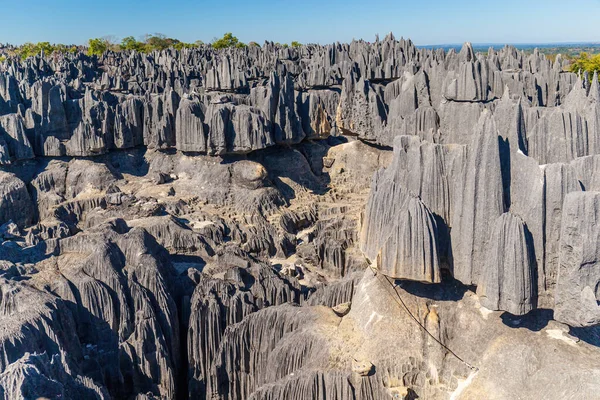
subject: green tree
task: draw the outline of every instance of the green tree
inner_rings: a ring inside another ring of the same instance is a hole
[[[23,44],[20,48],[16,50],[16,54],[23,59],[25,59],[33,55],[35,55],[35,51],[34,49],[35,45],[32,43],[26,42],[28,43]]]
[[[297,47],[301,47],[303,45],[300,42],[296,41],[292,41],[291,44],[291,46],[297,48]]]
[[[133,36],[129,36],[122,39],[120,46],[122,50],[126,50],[143,51],[145,46],[146,45],[142,42],[137,41]]]
[[[88,42],[88,55],[95,55],[99,56],[103,54],[104,52],[108,50],[109,44],[105,39],[99,38],[93,38],[95,39],[90,39]]]
[[[49,55],[53,53],[55,49],[55,47],[48,42],[38,42],[36,46],[35,47],[37,52],[41,53],[43,51],[45,55]]]
[[[240,42],[238,38],[234,36],[231,32],[225,34],[222,38],[218,39],[214,39],[212,43],[212,47],[216,49],[220,49],[232,47],[236,47],[241,48],[246,46],[244,43]]]
[[[586,52],[582,52],[578,57],[572,60],[570,68],[571,72],[577,73],[586,71],[590,74],[590,78],[596,72],[600,73],[600,54],[598,54],[591,56]]]
[[[173,46],[175,49],[180,50],[186,48],[197,48],[203,45],[204,43],[200,40],[198,40],[192,43],[189,43],[177,41],[176,42]]]
[[[146,45],[147,51],[163,50],[175,44],[173,39],[168,39],[165,35],[158,33],[150,35],[147,35],[146,41]]]
[[[23,59],[40,54],[43,50],[46,56],[52,54],[56,50],[60,50],[60,45],[56,46],[52,45],[48,42],[39,42],[36,44],[30,43],[28,42],[18,48],[15,53]]]

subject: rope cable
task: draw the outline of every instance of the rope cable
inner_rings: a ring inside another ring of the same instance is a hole
[[[407,313],[419,326],[422,329],[436,342],[445,349],[453,356],[472,370],[478,371],[478,368],[472,365],[459,356],[447,346],[443,343],[437,338],[419,321],[410,310],[402,298],[400,294],[396,289],[396,285],[390,280],[390,278],[382,274],[387,282],[391,287],[396,296],[391,295],[399,306],[400,304]],[[371,269],[375,276],[379,279],[379,274],[377,270],[373,268],[371,264],[368,263],[369,268]]]

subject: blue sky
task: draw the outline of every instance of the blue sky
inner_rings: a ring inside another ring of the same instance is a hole
[[[461,43],[465,41],[480,43],[600,42],[600,0],[454,0],[394,0],[305,0],[301,1],[253,0],[241,1],[169,0],[0,0],[0,9],[3,17],[0,23],[0,42],[17,44],[41,41],[82,44],[89,38],[111,35],[120,38],[131,35],[139,37],[146,33],[159,32],[178,39],[191,42],[198,39],[208,42],[230,30],[244,42],[253,41],[261,43],[267,39],[284,43],[297,40],[303,43],[327,43],[357,39],[373,40],[377,32],[382,37],[391,30],[398,37],[411,38],[417,45]]]

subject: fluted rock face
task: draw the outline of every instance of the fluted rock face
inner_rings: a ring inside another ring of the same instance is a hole
[[[26,352],[58,354],[66,358],[67,366],[82,359],[82,349],[75,333],[75,323],[66,302],[50,294],[31,287],[25,284],[0,278],[0,298],[2,329],[0,348],[2,353],[2,361],[0,365],[0,373],[5,372],[13,362],[18,361]]]
[[[277,144],[292,144],[299,143],[306,136],[296,109],[296,98],[294,90],[294,82],[291,75],[287,75],[280,80],[273,74],[273,91],[272,96],[276,96],[277,102],[275,117],[273,121],[275,126],[274,139]],[[316,118],[323,116],[320,115]]]
[[[2,301],[6,326],[26,332],[30,337],[16,346],[10,344],[14,337],[7,331],[4,360],[15,361],[26,352],[46,353],[51,358],[58,357],[57,371],[40,373],[41,377],[61,373],[79,381],[78,373],[84,373],[98,383],[88,382],[89,389],[119,397],[141,392],[149,392],[169,398],[175,396],[175,377],[179,360],[179,329],[177,311],[170,293],[169,282],[172,268],[150,236],[143,230],[135,228],[128,231],[123,221],[116,221],[115,225],[102,227],[87,234],[74,236],[60,241],[48,256],[55,254],[47,263],[39,263],[40,272],[27,284],[50,291],[36,293],[34,288],[5,283],[2,290]],[[31,297],[18,300],[19,293]],[[69,384],[69,379],[59,379],[65,384]],[[0,370],[5,371],[6,364]]]
[[[561,58],[553,64],[537,51],[529,56],[509,47],[483,55],[475,53],[468,43],[460,52],[418,49],[411,42],[388,35],[383,41],[318,46],[314,45],[284,49],[271,44],[259,48],[216,50],[206,47],[176,51],[170,49],[146,55],[133,52],[108,53],[97,59],[78,54],[44,59],[38,57],[22,61],[11,60],[2,67],[0,115],[11,115],[11,127],[0,144],[0,159],[4,164],[34,155],[59,156],[93,156],[117,149],[144,146],[214,154],[249,152],[278,144],[295,144],[306,138],[322,138],[342,133],[390,147],[396,135],[407,134],[445,143],[470,143],[471,131],[482,108],[494,109],[493,102],[505,95],[524,99],[525,112],[532,115],[526,136],[531,142],[531,152],[537,160],[567,161],[577,156],[596,154],[600,126],[598,122],[597,89],[589,90],[595,80],[578,81],[576,75],[562,72],[564,64]],[[248,136],[239,143],[233,138],[237,136]],[[22,132],[33,142],[27,144]],[[572,87],[585,89],[573,92]]]
[[[79,331],[85,342],[98,344],[97,366],[106,378],[106,383],[115,393],[142,392],[149,391],[161,396],[172,397],[175,393],[175,374],[179,357],[178,317],[174,302],[169,292],[169,276],[172,272],[156,245],[144,230],[136,228],[120,235],[111,228],[106,228],[95,234],[74,237],[63,240],[60,245],[62,254],[80,253],[84,257],[79,261],[73,261],[63,273],[68,284],[60,288],[61,297],[70,296],[77,305],[77,318],[82,324]],[[106,236],[113,238],[105,245]]]
[[[596,76],[570,74],[562,56],[552,62],[536,50],[530,55],[509,47],[478,55],[467,42],[459,52],[419,48],[390,34],[383,40],[285,48],[275,44],[218,50],[208,47],[147,53],[121,52],[89,57],[82,53],[9,59],[0,63],[0,398],[285,399],[486,398],[595,397],[600,357],[596,347],[599,323],[596,254],[600,180],[600,85]],[[546,319],[552,310],[556,319],[579,330]]]
[[[45,353],[32,355],[27,352],[23,357],[14,363],[0,375],[0,397],[22,400],[36,398],[71,398],[110,399],[109,395],[105,389],[96,385],[90,378],[79,376],[71,376],[64,368],[57,354],[52,359]]]
[[[24,183],[13,174],[2,171],[0,171],[0,225],[12,220],[17,224],[22,226],[30,224],[33,220],[33,206],[30,196]]]
[[[456,190],[454,202],[456,208],[453,214],[452,231],[452,251],[454,258],[454,276],[462,282],[469,284],[476,284],[479,276],[479,270],[484,263],[486,249],[490,239],[489,234],[489,227],[493,225],[497,217],[504,213],[505,209],[501,163],[497,127],[491,113],[485,112],[478,124],[479,135],[469,149],[465,168],[459,183],[463,190]]]
[[[143,131],[144,143],[149,146],[155,148],[175,147],[175,116],[179,103],[179,95],[172,90],[161,95],[150,95],[150,99],[144,103],[144,122]]]
[[[202,274],[191,298],[188,337],[188,357],[190,361],[189,374],[189,389],[190,397],[210,398],[223,390],[220,383],[216,383],[214,379],[223,380],[225,375],[218,368],[220,348],[227,335],[229,327],[239,323],[251,314],[261,309],[286,303],[300,303],[300,292],[295,281],[280,276],[264,265],[254,264],[247,270],[232,265],[225,268],[224,279],[218,279]],[[238,378],[228,378],[238,383]],[[229,396],[238,399],[239,394]]]
[[[358,136],[366,140],[377,141],[377,133],[382,131],[386,117],[386,110],[382,99],[376,88],[367,80],[361,77],[353,70],[345,79],[336,117],[336,121],[341,131],[345,134]]]
[[[206,75],[206,88],[209,90],[224,91],[243,91],[248,86],[244,72],[236,68],[230,57],[227,56],[222,58],[217,66],[211,68]]]
[[[401,214],[405,213],[411,193],[419,197],[419,201],[427,210],[428,220],[432,219],[436,232],[428,243],[436,245],[437,259],[447,264],[450,250],[449,229],[453,208],[454,179],[461,171],[466,149],[462,146],[450,146],[421,142],[417,136],[399,136],[395,141],[393,160],[389,168],[376,174],[373,181],[371,193],[363,221],[361,235],[361,248],[370,259],[374,260],[387,238],[398,233],[395,229]],[[398,236],[398,240],[413,240],[417,232],[409,232],[413,239],[409,239],[405,234]]]
[[[0,350],[2,357],[0,364],[0,397],[7,399],[26,399],[43,397],[72,398],[76,397],[106,399],[110,397],[105,387],[94,382],[92,378],[86,375],[85,359],[88,349],[82,346],[76,334],[77,324],[73,317],[67,301],[62,300],[54,295],[36,289],[24,283],[12,282],[0,277],[0,321],[2,328],[0,334]]]
[[[0,118],[0,164],[10,164],[12,161],[23,160],[34,158],[34,154],[32,146],[27,137],[24,124],[22,118],[16,114],[10,114]]]
[[[544,272],[544,277],[543,282],[545,290],[555,287],[556,283],[559,266],[559,262],[561,230],[562,217],[565,197],[571,192],[577,192],[582,190],[581,185],[572,166],[565,164],[550,164],[544,169],[546,193],[545,226],[545,234],[546,242]],[[555,299],[552,295],[552,305]]]
[[[211,104],[208,108],[206,114],[206,119],[209,132],[207,148],[210,155],[219,155],[231,153],[246,153],[265,148],[274,144],[272,136],[270,135],[271,127],[270,123],[259,110],[248,106],[239,106],[235,107],[230,104]]]
[[[176,130],[176,140],[178,149],[182,151],[191,152],[206,152],[207,144],[204,123],[204,117],[200,101],[198,101],[185,98],[181,100],[180,105],[177,111],[176,119],[177,123]]]
[[[533,266],[531,243],[530,235],[523,221],[509,212],[500,216],[494,224],[486,255],[485,263],[482,268],[477,288],[477,292],[481,299],[481,304],[490,310],[504,310],[516,315],[523,315],[530,311],[536,306],[534,293],[535,273]]]
[[[437,227],[433,216],[424,204],[417,198],[411,197],[392,228],[392,233],[383,244],[378,257],[378,269],[388,277],[435,283],[441,282],[440,265],[438,254],[438,239]]]
[[[357,399],[356,392],[345,373],[328,373],[316,372],[314,373],[302,373],[292,376],[283,382],[278,384],[262,388],[256,391],[248,398],[253,400],[264,399],[262,400],[289,399],[313,399],[317,400],[336,399]]]
[[[304,133],[305,133],[309,139],[323,139],[335,134],[335,120],[336,112],[339,101],[340,93],[336,90],[315,90],[301,93],[300,110]]]
[[[533,118],[525,111],[530,106],[521,99],[514,99],[506,87],[502,97],[494,102],[494,108],[478,108],[476,114],[479,121],[469,134],[459,139],[441,132],[440,139],[446,144],[435,144],[415,135],[395,137],[394,160],[389,167],[376,173],[362,223],[360,244],[367,257],[374,259],[388,238],[395,234],[400,240],[408,240],[409,234],[398,235],[394,230],[394,221],[408,212],[410,193],[416,194],[432,214],[435,222],[439,265],[465,284],[479,286],[483,306],[523,315],[537,307],[554,309],[562,227],[563,202],[567,193],[598,189],[599,185],[594,172],[599,170],[598,157],[594,155],[584,156],[587,150],[562,159],[570,162],[543,165],[527,133],[538,123],[539,115]],[[580,112],[595,103],[592,94],[575,88],[568,96],[566,108]],[[393,270],[385,271],[386,263],[382,263],[383,271],[391,277],[405,277]],[[500,256],[507,257],[504,263],[497,260]],[[508,224],[511,215],[516,222]],[[462,103],[448,102],[455,107]],[[394,252],[402,246],[392,246]],[[417,276],[413,280],[424,280]],[[541,108],[537,112],[547,112]]]
[[[562,217],[558,272],[555,295],[555,309],[556,319],[572,326],[588,326],[600,323],[600,307],[598,303],[600,276],[598,266],[598,243],[600,233],[598,222],[600,215],[600,193],[596,192],[570,193],[565,199]]]
[[[312,360],[323,349],[315,338],[311,340],[310,333],[299,341],[286,341],[286,335],[297,330],[305,330],[315,318],[312,312],[302,312],[301,308],[289,307],[274,307],[252,315],[241,323],[230,327],[225,333],[216,361],[216,372],[213,376],[216,380],[210,383],[209,393],[218,398],[246,398],[258,387],[262,384],[279,379],[299,368],[305,363]],[[236,360],[246,368],[240,370],[229,360]],[[262,351],[256,352],[252,351],[253,343],[258,343]]]

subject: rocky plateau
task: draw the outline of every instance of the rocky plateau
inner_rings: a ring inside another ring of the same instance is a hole
[[[342,400],[415,399],[451,400],[498,399],[592,399],[600,397],[600,89],[598,76],[565,72],[566,61],[507,47],[481,55],[467,42],[459,52],[416,48],[412,42],[389,35],[383,41],[284,48],[275,44],[218,50],[208,47],[143,53],[124,51],[89,57],[83,53],[8,59],[0,64],[0,399],[237,399]]]

